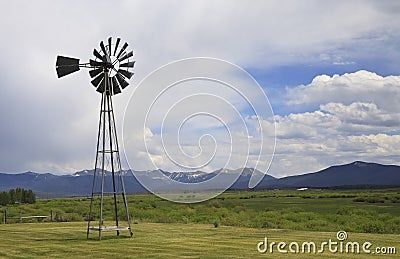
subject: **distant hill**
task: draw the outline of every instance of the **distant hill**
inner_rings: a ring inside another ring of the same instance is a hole
[[[263,182],[256,187],[260,189],[267,188],[288,188],[311,187],[327,187],[346,186],[350,185],[354,186],[369,185],[396,185],[400,186],[400,166],[390,165],[383,165],[375,163],[370,163],[359,161],[355,161],[355,162],[348,164],[333,166],[317,172],[300,175],[286,177],[274,180],[267,183]]]
[[[298,188],[302,187],[315,188],[325,188],[341,186],[359,186],[363,185],[376,186],[400,186],[400,166],[386,165],[357,161],[349,164],[333,166],[317,172],[281,178],[275,178],[269,175],[265,175],[262,180],[255,188],[260,189],[283,188]],[[19,174],[8,174],[0,173],[0,191],[8,190],[19,187],[32,190],[36,193],[38,197],[58,197],[90,195],[94,170],[85,170],[68,175],[41,174],[32,172],[28,172]],[[250,168],[232,170],[222,169],[209,173],[199,171],[193,172],[174,172],[160,171],[155,170],[151,171],[134,171],[135,175],[139,175],[155,183],[156,188],[163,189],[170,188],[161,184],[157,184],[157,178],[161,172],[166,176],[176,181],[184,183],[198,183],[206,181],[218,175],[222,175],[222,179],[232,180],[232,175],[236,175],[242,171],[239,177],[236,181],[230,188],[232,190],[247,190],[250,178],[253,173],[260,174],[262,173]],[[146,191],[133,175],[130,171],[124,171],[124,180],[127,193],[131,193],[146,192]],[[106,173],[106,181],[110,180],[110,173]]]

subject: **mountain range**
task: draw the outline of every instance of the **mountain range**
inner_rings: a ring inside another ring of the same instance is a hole
[[[386,165],[358,161],[348,164],[332,166],[317,172],[279,178],[266,174],[261,181],[254,189],[298,188],[326,188],[350,186],[400,186],[400,166],[390,165]],[[0,173],[0,191],[5,191],[17,187],[33,190],[38,197],[60,197],[90,195],[91,190],[94,170],[86,170],[67,175],[43,174],[32,172],[28,172],[17,174],[12,174]],[[141,179],[146,179],[151,180],[154,184],[155,188],[161,190],[171,188],[164,183],[158,180],[160,172],[164,175],[175,181],[183,183],[201,183],[217,176],[223,179],[232,179],[232,175],[240,175],[230,189],[235,190],[247,190],[249,181],[252,174],[262,173],[250,168],[232,170],[220,169],[210,173],[206,173],[201,171],[191,172],[169,172],[161,170],[145,171],[123,171],[126,193],[131,193],[148,192],[139,182],[133,174],[139,175]],[[111,173],[107,172],[105,179],[111,179]],[[197,186],[193,184],[189,186]]]

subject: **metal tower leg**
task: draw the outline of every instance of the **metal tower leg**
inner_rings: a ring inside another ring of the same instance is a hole
[[[103,231],[116,231],[118,237],[121,230],[129,230],[130,235],[132,238],[132,233],[129,214],[128,207],[123,179],[121,163],[114,116],[110,83],[110,79],[108,76],[108,71],[104,71],[104,88],[105,90],[102,95],[98,133],[97,144],[95,167],[94,171],[89,215],[88,220],[87,238],[89,238],[89,233],[91,229],[99,232],[99,240],[101,240]],[[108,199],[104,199],[104,194],[113,194],[114,215],[116,226],[114,227],[106,227],[103,222],[104,218],[103,211],[104,202],[108,201]],[[121,227],[118,214],[118,196],[121,195],[123,200],[128,226],[126,227]],[[91,227],[90,219],[92,218],[93,208],[96,203],[93,201],[99,197],[100,198],[99,219],[98,227]],[[106,163],[109,163],[111,174],[111,183],[110,183],[106,174],[107,170]],[[101,171],[101,182],[99,187],[97,182],[96,177],[99,172],[97,171]],[[116,177],[119,177],[121,184],[120,188],[116,184]],[[106,183],[112,185],[112,190],[110,193],[111,186],[105,186]],[[98,170],[98,163],[100,163],[100,167]],[[109,155],[108,159],[105,158]],[[96,190],[100,187],[99,191]]]
[[[119,225],[118,222],[118,217],[117,198],[117,192],[115,184],[115,173],[114,162],[113,143],[112,145],[113,140],[112,135],[111,120],[113,121],[114,125],[114,129],[115,127],[115,122],[116,121],[112,120],[111,114],[113,111],[110,105],[111,97],[110,95],[105,96],[107,97],[108,115],[109,122],[108,126],[109,134],[109,138],[110,152],[111,158],[112,178],[113,193],[114,199],[115,221],[116,223],[117,229]],[[117,146],[116,152],[120,153],[119,152],[118,147]],[[119,230],[117,230],[117,234],[119,237]]]
[[[97,168],[99,149],[99,144],[102,121],[101,119],[102,113],[100,109],[99,121],[98,132],[97,140],[96,153],[96,154],[94,170],[92,185],[92,189],[90,203],[90,207],[88,219],[87,236],[87,240],[89,237],[89,232],[90,224],[92,217],[93,201],[94,197],[96,178],[97,172]],[[103,103],[104,95],[102,95],[101,101],[101,105]]]
[[[130,217],[128,207],[128,203],[127,203],[125,187],[123,178],[122,171],[120,156],[119,149],[117,134],[115,124],[114,127],[114,133],[116,149],[118,150],[117,155],[117,165],[119,166],[118,169],[118,173],[122,190],[122,195],[125,208],[126,215],[128,224],[129,231],[130,233],[130,237],[134,236],[133,235],[131,227]],[[111,109],[113,111],[113,107],[112,100],[110,97],[110,101]],[[112,118],[115,123],[115,120],[114,113],[112,112]]]

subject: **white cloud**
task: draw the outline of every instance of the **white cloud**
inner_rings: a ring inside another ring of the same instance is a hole
[[[374,103],[378,107],[389,112],[400,112],[400,106],[398,105],[400,98],[400,76],[389,76],[383,77],[368,71],[363,70],[352,73],[347,73],[343,75],[335,75],[331,76],[325,75],[316,76],[311,83],[307,85],[303,85],[293,88],[287,88],[287,92],[289,100],[288,105],[316,105],[331,103],[340,103],[348,105],[355,102]]]
[[[400,76],[393,76],[383,77],[367,71],[359,71],[354,73],[330,76],[324,75],[317,76],[309,85],[304,85],[286,90],[288,94],[292,99],[288,102],[293,105],[300,104],[320,107],[313,111],[300,113],[294,113],[284,116],[275,116],[277,124],[277,150],[271,173],[279,175],[290,175],[305,172],[311,172],[333,164],[350,162],[356,160],[372,161],[391,164],[399,164],[400,134],[400,110],[399,106],[400,82]]]
[[[379,109],[377,105],[373,103],[368,103],[356,102],[346,106],[346,105],[339,103],[329,103],[325,105],[321,105],[320,109],[333,115],[342,122],[343,131],[344,130],[355,132],[366,132],[370,131],[379,132],[386,132],[395,131],[400,129],[399,120],[400,122],[400,113],[396,112],[392,112],[386,111]]]

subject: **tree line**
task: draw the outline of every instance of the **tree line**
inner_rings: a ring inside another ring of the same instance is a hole
[[[32,190],[26,190],[22,188],[18,188],[14,189],[10,189],[7,193],[7,191],[0,192],[0,205],[4,206],[7,205],[11,205],[17,203],[27,203],[32,204],[36,202],[36,196],[33,192]]]

